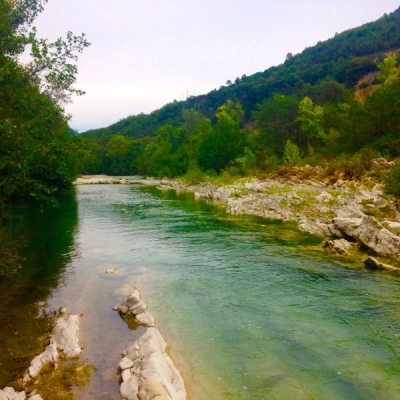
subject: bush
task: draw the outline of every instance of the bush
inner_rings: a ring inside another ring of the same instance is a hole
[[[275,171],[281,163],[281,161],[276,154],[272,154],[268,156],[267,156],[264,161],[262,167],[263,170],[270,173]]]
[[[290,140],[287,140],[285,144],[284,151],[284,161],[293,166],[300,166],[302,163],[302,159],[300,154],[300,150],[298,146]]]
[[[353,155],[346,155],[344,154],[333,160],[327,165],[327,169],[326,171],[327,175],[333,175],[336,170],[344,172],[346,178],[359,178],[367,172],[371,171],[372,163],[373,159],[380,155],[370,148],[364,148],[360,150],[360,151]]]
[[[206,180],[206,176],[201,170],[198,166],[192,166],[186,171],[185,175],[180,179],[187,184],[197,184],[205,181]]]
[[[384,190],[386,194],[389,194],[395,196],[396,198],[400,198],[400,162],[398,159],[392,166],[389,171],[387,176],[384,179],[385,185]]]

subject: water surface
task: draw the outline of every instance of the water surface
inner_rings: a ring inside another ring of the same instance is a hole
[[[171,354],[184,375],[193,399],[400,399],[399,358],[400,351],[399,292],[400,281],[397,275],[367,272],[352,264],[340,265],[318,249],[319,239],[296,231],[294,225],[252,217],[227,215],[222,207],[194,199],[192,195],[159,190],[150,186],[97,185],[77,187],[75,214],[64,210],[52,214],[53,224],[62,229],[48,230],[49,216],[46,212],[35,214],[34,223],[43,237],[32,244],[45,259],[47,250],[55,271],[47,267],[41,272],[47,287],[36,306],[48,313],[65,305],[71,312],[82,313],[84,356],[96,369],[90,386],[77,394],[79,398],[118,399],[118,383],[113,379],[121,351],[141,333],[130,330],[112,309],[135,284],[141,288],[144,298],[156,319],[161,332],[171,347]],[[117,275],[105,275],[104,270],[117,267]],[[63,228],[69,239],[57,244],[57,237],[63,237]]]

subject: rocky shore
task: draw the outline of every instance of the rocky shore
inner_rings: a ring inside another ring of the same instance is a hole
[[[392,260],[391,264],[382,263],[372,256],[366,260],[366,267],[394,271],[398,269],[400,258],[400,217],[394,201],[384,194],[382,184],[371,181],[364,182],[348,181],[338,178],[327,182],[313,179],[303,179],[297,178],[273,179],[253,179],[229,185],[217,186],[208,182],[189,186],[178,180],[161,179],[160,189],[172,189],[178,191],[192,191],[195,197],[219,202],[225,205],[227,213],[255,215],[265,218],[296,222],[299,229],[323,237],[321,246],[328,251],[343,256],[348,256],[351,250]]]
[[[50,338],[50,342],[44,351],[33,359],[22,381],[23,385],[34,382],[45,365],[51,366],[53,369],[57,369],[58,363],[60,357],[67,358],[72,358],[77,357],[81,354],[82,350],[80,345],[78,336],[80,315],[68,314],[64,308],[61,312],[61,316],[57,319],[53,333]],[[42,397],[34,390],[30,392],[25,390],[17,392],[11,387],[7,387],[0,391],[0,400],[23,400],[27,399],[36,400],[42,400]]]

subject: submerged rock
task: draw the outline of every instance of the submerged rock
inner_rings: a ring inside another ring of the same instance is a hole
[[[337,239],[335,240],[329,240],[322,242],[321,247],[324,248],[332,253],[334,253],[342,255],[349,255],[348,251],[354,244],[351,243],[344,239]]]
[[[396,271],[400,269],[391,265],[380,262],[376,259],[375,258],[370,256],[370,257],[367,258],[364,263],[367,269],[380,270],[392,271]]]
[[[114,274],[115,274],[115,273],[117,269],[115,268],[109,268],[111,269],[107,269],[105,272],[105,274],[109,275]]]

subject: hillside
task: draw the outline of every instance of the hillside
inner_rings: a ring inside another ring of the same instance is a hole
[[[106,128],[89,131],[83,134],[91,154],[91,159],[87,160],[85,172],[92,173],[99,172],[115,174],[128,173],[141,173],[161,175],[179,175],[187,172],[189,164],[198,164],[202,170],[214,170],[218,172],[238,157],[243,156],[245,147],[250,150],[258,167],[265,168],[260,164],[260,160],[275,154],[278,163],[283,161],[285,143],[289,140],[297,146],[303,158],[316,149],[322,154],[329,156],[321,146],[323,141],[336,155],[346,149],[352,151],[364,147],[362,135],[373,142],[385,136],[388,127],[381,126],[378,132],[356,132],[351,126],[341,126],[349,111],[366,122],[370,118],[376,120],[367,109],[362,110],[354,102],[357,96],[364,98],[384,82],[377,77],[382,71],[385,57],[396,53],[400,46],[400,9],[375,21],[339,34],[328,40],[306,49],[300,54],[288,54],[283,64],[249,76],[244,75],[205,95],[191,97],[184,101],[175,101],[147,115],[130,116]],[[239,142],[238,148],[229,150],[228,155],[208,154],[212,142],[218,142],[216,130],[221,130],[224,123],[232,126],[238,121],[237,128],[247,133],[245,138],[235,133],[231,138],[221,138],[221,142],[232,141]],[[311,101],[303,107],[303,113],[314,114],[312,125],[299,115],[300,102],[307,97]],[[331,142],[341,134],[352,146],[344,148],[342,141],[334,149]],[[166,155],[170,166],[165,168],[155,167],[156,159]],[[397,150],[391,149],[385,155],[396,156]],[[375,150],[381,151],[386,146],[378,145]],[[357,85],[367,76],[373,77],[363,81],[362,86]],[[215,163],[216,158],[222,158],[222,163]],[[231,106],[226,105],[232,100]],[[347,104],[349,108],[340,105]]]

